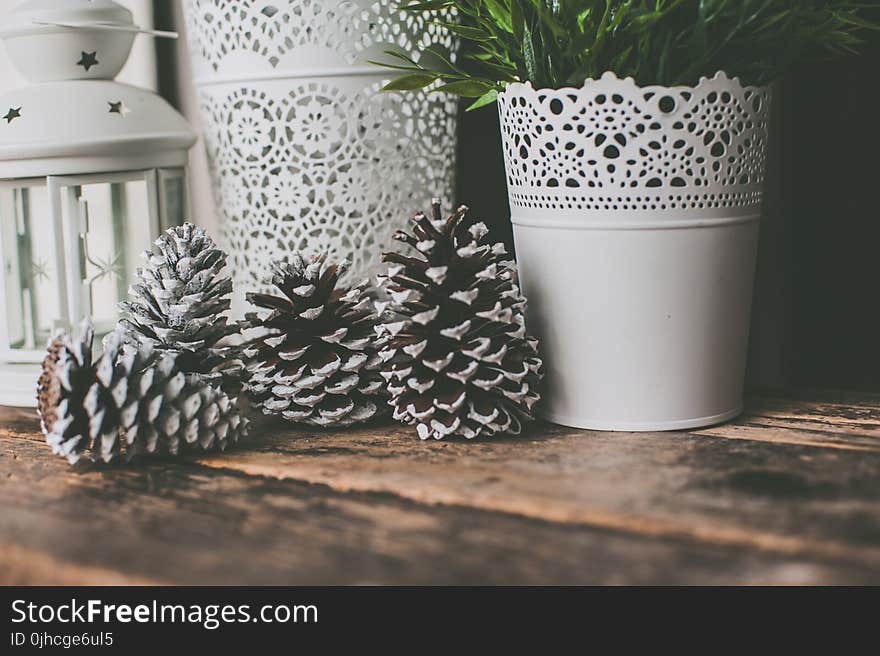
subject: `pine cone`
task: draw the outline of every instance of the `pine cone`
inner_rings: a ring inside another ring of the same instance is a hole
[[[240,417],[235,402],[199,375],[186,375],[177,366],[177,354],[155,352],[149,344],[135,346],[123,343],[121,332],[113,333],[105,339],[103,353],[92,363],[93,330],[87,325],[78,341],[65,335],[52,342],[44,363],[46,389],[58,390],[57,396],[47,395],[39,408],[46,438],[55,453],[66,456],[72,464],[90,450],[94,459],[103,461],[130,460],[137,454],[166,453],[176,455],[183,449],[223,449],[247,433],[247,420]],[[53,353],[59,343],[59,354]]]
[[[144,252],[148,265],[137,270],[140,281],[129,289],[132,300],[119,303],[123,319],[119,322],[129,343],[148,343],[158,350],[178,353],[177,366],[185,373],[196,373],[223,380],[228,389],[235,390],[242,370],[237,347],[220,343],[239,332],[239,326],[229,323],[227,315],[233,286],[232,279],[221,274],[227,259],[226,254],[218,248],[204,230],[189,224],[167,230],[156,242],[161,254]]]
[[[413,247],[419,255],[411,257],[395,253],[384,254],[383,260],[392,264],[380,281],[390,298],[387,320],[378,330],[385,344],[380,352],[395,419],[417,427],[419,437],[441,439],[452,434],[472,438],[482,435],[519,434],[523,421],[532,419],[532,406],[540,399],[537,388],[542,375],[536,340],[526,335],[524,313],[526,302],[518,285],[516,270],[502,243],[486,243],[487,227],[482,222],[465,227],[466,207],[462,206],[446,220],[441,217],[439,200],[434,201],[432,219],[420,212],[412,218],[412,234],[397,232],[393,237]]]
[[[42,364],[42,370],[38,380],[36,392],[37,396],[37,408],[41,421],[41,427],[44,433],[48,433],[48,428],[52,426],[57,418],[57,406],[60,401],[61,386],[55,374],[55,369],[64,348],[64,341],[60,333],[50,341],[47,347],[47,352]]]
[[[275,263],[271,282],[284,296],[255,293],[248,294],[247,299],[263,311],[246,315],[246,326],[262,329],[267,333],[250,342],[245,351],[250,375],[249,390],[252,403],[268,415],[279,415],[293,422],[324,427],[345,426],[369,420],[386,410],[382,396],[383,382],[378,370],[380,361],[373,343],[376,321],[371,299],[366,293],[367,283],[349,288],[337,288],[338,281],[348,263],[327,263],[325,254],[306,261],[298,254],[294,254],[290,262]]]
[[[94,334],[90,324],[84,324],[79,342],[61,333],[50,343],[48,352],[43,362],[43,373],[38,384],[48,391],[38,407],[41,417],[41,422],[47,441],[55,453],[66,456],[72,464],[76,462],[90,442],[91,418],[84,406],[85,397],[94,379],[92,368],[92,346]]]

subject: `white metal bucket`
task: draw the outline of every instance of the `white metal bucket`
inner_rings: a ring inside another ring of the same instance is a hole
[[[528,328],[540,338],[547,385],[538,414],[555,423],[590,429],[640,431],[693,428],[729,420],[741,412],[767,136],[768,88],[747,88],[721,74],[692,88],[640,87],[607,73],[600,81],[587,81],[582,89],[534,90],[528,85],[511,85],[499,102],[516,250],[523,287],[529,299]]]

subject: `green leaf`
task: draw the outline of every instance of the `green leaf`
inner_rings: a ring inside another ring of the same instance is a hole
[[[433,83],[436,79],[435,74],[413,74],[399,77],[385,85],[382,90],[385,91],[409,91],[421,89]]]
[[[500,0],[483,0],[483,3],[491,16],[503,30],[508,32],[513,33],[513,28],[510,11],[504,5]]]
[[[483,42],[492,40],[494,38],[486,34],[484,30],[474,27],[452,23],[442,23],[438,22],[437,25],[444,27],[451,32],[468,40],[475,42]]]
[[[524,27],[523,47],[523,60],[525,69],[527,73],[528,79],[535,83],[539,79],[538,70],[538,65],[535,53],[532,37],[532,33],[527,23]]]
[[[450,6],[454,6],[456,3],[452,0],[436,0],[430,1],[429,1],[413,3],[413,4],[404,5],[401,9],[412,11],[433,11],[443,9]]]
[[[498,89],[492,88],[473,103],[465,110],[469,112],[474,110],[496,102],[498,97]]]
[[[434,92],[443,92],[464,97],[473,98],[480,98],[490,90],[494,88],[486,82],[475,80],[463,80],[461,81],[456,81],[444,84],[431,91]]]
[[[512,32],[515,40],[521,44],[524,38],[525,26],[525,16],[519,0],[510,0],[511,10],[511,22]]]
[[[383,53],[394,58],[404,61],[414,66],[418,66],[416,62],[406,54],[399,51],[391,50],[384,50]]]

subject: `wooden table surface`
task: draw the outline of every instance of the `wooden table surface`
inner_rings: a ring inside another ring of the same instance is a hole
[[[880,584],[880,394],[768,394],[752,399],[746,415],[729,425],[685,432],[641,434],[588,432],[539,423],[521,438],[421,443],[409,429],[383,423],[358,430],[322,433],[294,430],[282,424],[260,422],[249,441],[232,452],[127,467],[69,466],[44,444],[32,411],[0,408],[0,584],[235,584]]]

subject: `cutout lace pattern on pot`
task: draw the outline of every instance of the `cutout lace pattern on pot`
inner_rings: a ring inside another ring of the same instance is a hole
[[[351,281],[373,273],[394,232],[404,226],[413,197],[453,196],[456,147],[457,100],[438,94],[392,94],[379,91],[393,73],[367,61],[382,59],[384,50],[399,50],[416,59],[429,45],[455,54],[456,38],[425,14],[398,10],[397,2],[366,0],[289,0],[242,2],[238,0],[188,0],[185,4],[189,42],[200,97],[201,113],[223,245],[229,253],[236,283],[235,308],[241,310],[245,291],[263,290],[267,262],[292,251],[328,251],[333,259],[352,261],[346,277]]]
[[[403,11],[396,8],[397,2],[362,0],[281,0],[274,2],[243,2],[239,0],[189,0],[187,16],[187,31],[193,48],[215,72],[222,68],[223,60],[234,52],[251,52],[264,59],[274,68],[290,53],[305,47],[320,47],[339,53],[348,64],[354,64],[364,52],[378,53],[388,49],[401,49],[417,60],[427,46],[441,46],[454,55],[454,37],[423,13]],[[453,14],[446,10],[440,18],[449,18]]]
[[[638,87],[631,78],[621,80],[608,72],[599,80],[587,80],[582,89],[536,90],[529,84],[513,84],[498,97],[509,189],[513,206],[543,209],[605,210],[636,210],[699,209],[759,206],[764,173],[770,93],[768,88],[747,87],[721,73],[710,79],[704,77],[696,87]]]
[[[242,86],[225,93],[225,87],[206,87],[201,91],[202,115],[209,128],[204,135],[217,197],[222,235],[235,271],[237,287],[248,290],[264,288],[265,263],[289,251],[329,251],[334,259],[347,258],[353,262],[349,276],[355,278],[370,274],[377,261],[377,254],[387,249],[392,234],[405,226],[408,216],[399,210],[427,193],[452,197],[454,189],[456,102],[453,97],[423,93],[404,96],[383,93],[379,81],[357,93],[345,92],[330,81],[312,82],[299,81],[282,94]]]

